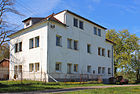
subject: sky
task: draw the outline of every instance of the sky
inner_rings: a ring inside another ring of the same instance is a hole
[[[20,26],[20,28],[24,28],[23,27],[22,21],[25,19],[29,17],[46,17],[52,13],[57,13],[63,10],[67,9],[75,13],[101,25],[107,28],[108,29],[115,29],[116,31],[120,31],[126,29],[132,34],[136,34],[140,39],[140,0],[16,0],[15,5],[14,7],[22,14],[25,16],[18,16],[14,14],[9,14],[7,17],[7,18],[11,23],[16,24]]]

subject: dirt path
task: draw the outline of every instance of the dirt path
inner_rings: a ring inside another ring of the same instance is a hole
[[[140,85],[110,85],[106,86],[95,86],[81,87],[70,88],[64,89],[59,89],[51,90],[37,91],[29,92],[15,93],[13,94],[45,94],[54,93],[52,94],[57,93],[62,93],[72,91],[76,91],[80,90],[91,89],[104,88],[118,87],[123,87],[136,86],[140,86]],[[7,94],[12,94],[10,93],[4,93]]]

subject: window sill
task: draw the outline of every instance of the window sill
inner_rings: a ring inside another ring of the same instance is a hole
[[[61,73],[63,71],[56,70],[56,73]]]
[[[60,45],[55,45],[58,47],[63,47]]]

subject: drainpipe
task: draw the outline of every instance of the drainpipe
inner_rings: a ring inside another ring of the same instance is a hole
[[[114,62],[113,49],[113,44],[112,46],[112,78],[114,75]]]

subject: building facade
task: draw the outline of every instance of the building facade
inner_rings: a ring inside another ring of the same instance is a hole
[[[108,78],[113,76],[113,42],[110,41],[105,38],[106,31],[105,33],[106,28],[74,13],[68,10],[64,10],[56,14],[52,14],[45,18],[33,18],[31,17],[23,21],[24,23],[24,28],[15,33],[14,33],[9,36],[11,40],[10,41],[10,70],[14,70],[14,71],[10,73],[10,79],[23,77],[25,79],[31,79],[52,81],[60,80],[62,81],[72,79],[79,79],[81,75],[85,75],[88,79],[95,79],[100,76],[104,79],[108,79]]]

